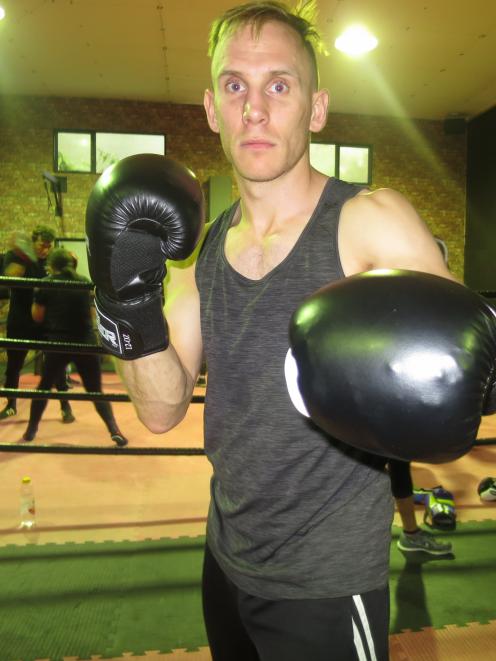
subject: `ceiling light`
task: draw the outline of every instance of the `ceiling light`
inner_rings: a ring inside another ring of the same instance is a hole
[[[6,13],[3,7],[0,6],[0,20],[1,20],[5,17],[5,13]]]
[[[350,27],[335,40],[335,47],[348,55],[355,56],[361,55],[374,49],[378,44],[378,40],[365,28],[358,25]]]

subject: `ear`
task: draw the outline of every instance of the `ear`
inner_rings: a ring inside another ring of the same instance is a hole
[[[215,104],[214,93],[210,90],[206,88],[204,95],[204,106],[207,118],[208,123],[211,130],[216,133],[219,133],[219,128],[216,116],[215,108]]]
[[[327,113],[329,102],[329,94],[327,90],[323,89],[313,93],[312,96],[312,111],[310,123],[310,132],[318,132],[323,129],[327,121]]]

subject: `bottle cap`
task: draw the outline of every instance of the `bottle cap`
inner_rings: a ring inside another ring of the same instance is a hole
[[[31,478],[26,476],[22,478],[22,482],[23,484],[27,484],[31,482]]]

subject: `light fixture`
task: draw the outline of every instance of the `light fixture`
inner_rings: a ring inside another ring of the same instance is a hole
[[[6,13],[4,8],[0,6],[0,20],[4,19]]]
[[[346,29],[335,41],[335,47],[346,54],[352,56],[359,56],[374,49],[378,44],[377,38],[373,35],[364,27],[360,25],[354,25]]]

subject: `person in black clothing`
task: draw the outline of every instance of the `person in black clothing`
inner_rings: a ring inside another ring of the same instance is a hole
[[[66,290],[36,289],[33,296],[32,315],[35,322],[42,325],[44,340],[79,343],[96,343],[93,328],[90,293],[86,290]],[[101,392],[101,370],[98,355],[91,355],[64,353],[47,353],[43,364],[42,373],[37,389],[48,390],[55,384],[57,378],[71,362],[75,364],[81,377],[86,392]],[[88,282],[87,278],[76,273],[73,268],[74,262],[73,256],[65,249],[60,248],[53,251],[48,258],[48,278]],[[120,447],[127,445],[127,440],[119,430],[109,401],[94,402],[95,409],[102,419],[111,435],[111,439]],[[35,438],[40,421],[47,404],[47,400],[32,400],[28,425],[23,437],[24,441],[31,441]]]
[[[452,550],[451,543],[436,539],[430,532],[419,527],[417,521],[413,494],[414,490],[410,463],[398,460],[389,460],[388,465],[388,470],[391,481],[392,492],[401,521],[402,530],[397,543],[398,548],[405,553],[417,552],[422,551],[432,555],[448,555]],[[446,243],[439,237],[435,236],[434,238],[441,252],[446,266],[448,266],[448,249]]]
[[[420,527],[417,522],[413,492],[413,486],[410,462],[390,459],[388,463],[388,470],[391,481],[391,487],[401,521],[402,529],[397,542],[398,548],[405,553],[422,552],[436,556],[449,555],[452,550],[452,543],[438,539],[430,532]]]
[[[12,248],[5,254],[3,262],[3,272],[5,276],[10,277],[42,278],[46,276],[46,260],[53,247],[55,236],[54,232],[48,227],[40,225],[32,231],[31,240],[17,237]],[[33,290],[26,288],[12,288],[10,294],[10,301],[7,322],[6,334],[8,338],[28,340],[40,340],[40,330],[31,317],[31,309]],[[7,361],[4,384],[6,388],[18,388],[21,371],[28,353],[28,349],[17,350],[7,350]],[[6,405],[0,412],[0,420],[14,416],[17,412],[16,399],[10,396]],[[61,402],[62,421],[68,423],[73,422],[74,418],[69,402]],[[57,378],[56,385],[58,390],[64,391],[68,389],[64,374],[59,374]]]

